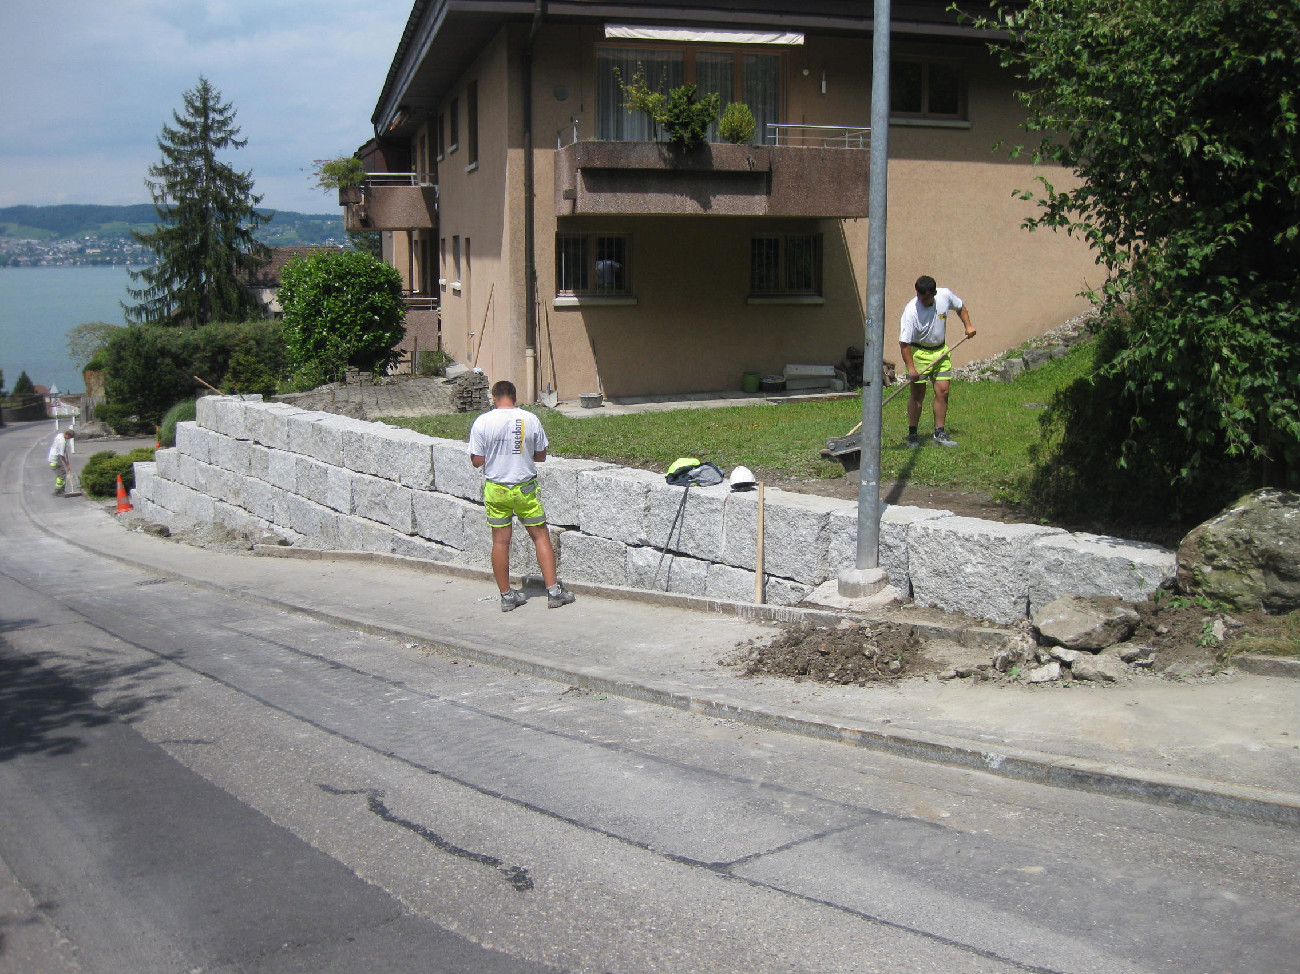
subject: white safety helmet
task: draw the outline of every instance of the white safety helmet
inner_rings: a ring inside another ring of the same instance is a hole
[[[752,472],[746,467],[742,465],[734,468],[731,472],[729,478],[732,491],[747,491],[755,488],[757,482]]]

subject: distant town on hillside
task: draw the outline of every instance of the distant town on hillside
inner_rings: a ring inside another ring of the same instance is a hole
[[[156,213],[152,204],[119,206],[66,204],[46,206],[23,205],[0,208],[0,267],[123,265],[139,266],[152,263],[154,254],[133,239],[130,231],[149,232],[155,227]],[[349,243],[340,212],[336,214],[305,214],[294,212],[273,212],[272,220],[258,229],[257,238],[268,246],[333,245],[346,247]]]

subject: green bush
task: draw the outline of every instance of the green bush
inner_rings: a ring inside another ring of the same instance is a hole
[[[341,251],[324,251],[293,259],[283,270],[279,298],[283,311],[283,338],[297,378],[317,384],[338,380],[348,367],[382,373],[397,358],[393,347],[405,336],[403,286],[398,270],[365,253]]]
[[[102,403],[95,406],[94,411],[95,419],[109,426],[115,434],[125,436],[134,435],[151,432],[152,426],[142,421],[131,407],[109,403]]]
[[[757,125],[754,115],[746,104],[738,102],[731,102],[724,109],[718,121],[719,136],[731,144],[746,144],[753,138]]]
[[[191,399],[180,402],[171,407],[163,416],[160,426],[160,443],[162,447],[175,447],[176,425],[181,422],[193,421],[196,417],[196,401]]]
[[[442,349],[419,351],[417,358],[417,374],[422,377],[436,377],[445,376],[447,367],[455,362],[454,358]]]
[[[214,323],[194,329],[138,325],[114,331],[103,351],[107,397],[121,419],[135,415],[141,428],[148,430],[159,424],[164,413],[175,403],[192,398],[200,381],[230,392],[274,392],[278,378],[286,375],[288,361],[279,321],[255,321],[239,323]],[[120,433],[131,432],[120,428],[109,418],[102,419]]]
[[[89,457],[80,475],[82,490],[91,498],[116,497],[116,482],[119,474],[127,491],[134,488],[134,463],[152,461],[154,457],[154,448],[140,448],[123,455],[110,451],[99,451]]]

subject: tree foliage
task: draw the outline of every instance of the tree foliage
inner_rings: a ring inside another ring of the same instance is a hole
[[[1099,460],[1131,471],[1147,470],[1159,483],[1131,480],[1130,491],[1175,492],[1204,504],[1230,497],[1244,471],[1274,479],[1300,476],[1300,414],[1295,376],[1300,368],[1300,311],[1294,299],[1300,264],[1300,79],[1294,44],[1300,33],[1300,4],[1227,0],[1032,0],[1028,4],[1002,5],[982,25],[1009,32],[1011,40],[994,46],[1019,79],[1035,162],[1057,163],[1077,179],[1038,176],[1038,189],[1022,194],[1040,207],[1026,225],[1061,230],[1086,240],[1109,275],[1100,295],[1110,326],[1125,333],[1106,344],[1092,392],[1104,410],[1082,408],[1075,390],[1072,407],[1054,410],[1057,423],[1108,412]],[[1079,457],[1059,452],[1052,462],[1069,464]],[[1067,443],[1086,432],[1066,430]]]
[[[157,143],[163,160],[150,168],[146,182],[155,206],[158,227],[151,233],[133,233],[134,238],[157,253],[157,265],[131,273],[133,280],[145,282],[143,287],[127,289],[137,304],[125,306],[133,322],[200,325],[216,320],[240,320],[254,310],[242,282],[268,259],[266,248],[253,237],[257,229],[271,218],[255,209],[262,197],[253,194],[251,173],[237,171],[217,158],[220,151],[244,147],[232,108],[202,75],[195,88],[184,92],[184,113],[173,111],[174,126],[164,125]]]
[[[78,369],[86,369],[106,347],[112,335],[123,327],[100,321],[81,323],[70,330],[67,337],[67,347],[69,358]]]
[[[283,311],[284,338],[292,363],[301,381],[313,385],[338,380],[349,366],[366,371],[382,371],[395,359],[393,348],[405,334],[402,278],[397,270],[370,255],[353,251],[323,251],[291,260],[282,273],[282,284],[277,294]]]
[[[35,388],[33,383],[24,369],[15,382],[12,392],[13,396],[31,395],[35,393]]]

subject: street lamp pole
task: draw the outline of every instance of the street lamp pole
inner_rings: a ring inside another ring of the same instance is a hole
[[[880,469],[885,295],[890,68],[891,44],[891,0],[874,0],[868,235],[865,337],[862,405],[861,448],[856,569],[842,574],[839,582],[841,595],[858,596],[874,594],[887,584],[879,565],[880,519]]]

